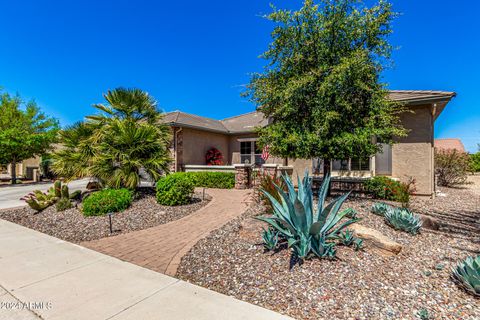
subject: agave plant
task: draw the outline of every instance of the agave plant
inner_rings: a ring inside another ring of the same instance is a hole
[[[355,250],[359,250],[362,246],[363,244],[363,240],[354,236],[354,232],[349,229],[346,229],[346,230],[340,233],[339,234],[338,238],[344,246],[354,246]]]
[[[473,257],[468,257],[464,260],[458,263],[452,270],[452,276],[456,283],[463,288],[468,292],[476,296],[480,296],[480,255],[475,258]]]
[[[278,236],[278,231],[270,227],[267,229],[263,229],[262,237],[264,244],[265,249],[270,251],[275,249],[277,246],[279,237]]]
[[[383,202],[377,202],[373,204],[371,209],[372,213],[377,214],[375,215],[385,216],[385,214],[388,210],[389,211],[393,210],[393,207]]]
[[[387,210],[385,213],[385,221],[391,226],[396,229],[405,231],[410,233],[414,235],[417,234],[422,225],[422,221],[419,215],[412,213],[409,209],[405,208],[396,208],[392,210]]]
[[[335,257],[335,242],[340,232],[350,225],[358,221],[359,219],[348,219],[347,216],[352,213],[353,209],[339,210],[350,193],[340,196],[325,207],[325,201],[330,181],[330,176],[325,177],[319,192],[319,197],[317,210],[314,209],[312,187],[312,180],[307,170],[302,181],[298,177],[298,192],[296,191],[293,183],[288,174],[282,177],[288,191],[286,192],[275,183],[275,187],[280,196],[280,202],[275,197],[265,190],[261,190],[271,202],[273,210],[272,216],[262,216],[256,218],[267,223],[283,237],[287,238],[288,246],[292,248],[295,255],[301,260],[307,259],[313,255],[320,257]]]

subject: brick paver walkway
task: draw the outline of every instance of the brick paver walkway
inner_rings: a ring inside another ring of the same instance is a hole
[[[197,241],[208,235],[212,231],[222,226],[245,211],[251,199],[250,191],[246,190],[207,189],[207,193],[213,197],[210,203],[192,214],[169,223],[142,230],[82,243],[82,245],[92,249],[147,268],[159,272],[174,276],[180,261],[181,257],[187,253]]]

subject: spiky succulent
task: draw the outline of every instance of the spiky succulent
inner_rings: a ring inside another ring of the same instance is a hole
[[[349,229],[346,229],[346,230],[340,233],[339,232],[338,238],[343,245],[348,246],[354,246],[355,250],[359,250],[362,246],[363,244],[363,240],[354,236],[354,232]]]
[[[263,241],[263,246],[264,244],[265,249],[270,250],[268,251],[273,250],[277,247],[278,241],[278,231],[277,231],[271,227],[267,228],[269,229],[263,229],[262,237]]]
[[[70,195],[69,190],[67,185],[62,185],[61,181],[57,180],[52,187],[50,187],[46,194],[39,190],[35,190],[22,198],[31,208],[37,211],[41,211],[57,203],[58,201],[63,200],[63,204],[59,207],[66,207],[69,205],[65,202],[70,199],[79,199],[81,196],[81,191],[76,191]]]
[[[385,213],[385,220],[387,224],[398,230],[402,230],[410,233],[414,235],[418,233],[422,225],[422,221],[419,215],[412,213],[409,209],[405,208],[396,208],[392,210],[387,210]]]
[[[377,202],[373,204],[371,209],[372,213],[373,213],[380,216],[385,216],[385,214],[388,210],[389,211],[393,210],[393,207],[385,203],[381,202]]]
[[[480,298],[480,254],[476,257],[468,257],[464,260],[458,263],[452,270],[452,276],[454,280],[457,284],[463,288],[468,292]]]
[[[272,215],[267,217],[264,216],[256,218],[267,223],[278,232],[280,236],[286,238],[289,247],[293,249],[294,253],[299,259],[303,260],[309,257],[313,254],[319,257],[335,257],[335,243],[333,240],[337,239],[339,233],[348,226],[358,221],[360,219],[348,219],[347,216],[352,213],[353,209],[348,209],[340,211],[342,205],[350,193],[348,193],[336,199],[325,207],[325,200],[330,181],[330,176],[325,177],[319,192],[319,197],[317,210],[314,209],[312,187],[312,180],[307,170],[302,181],[298,177],[298,193],[295,189],[295,187],[290,177],[286,175],[282,177],[288,190],[287,193],[275,184],[275,187],[280,196],[280,201],[276,200],[269,192],[262,190],[266,197],[271,201],[273,210]]]

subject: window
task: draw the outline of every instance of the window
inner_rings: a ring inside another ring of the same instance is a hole
[[[351,161],[350,170],[353,171],[369,171],[370,169],[370,160],[367,156],[367,158],[363,157],[365,158],[352,158]]]
[[[256,141],[240,141],[240,157],[241,163],[248,163],[263,164],[265,160],[261,159],[262,151],[259,147]]]
[[[370,169],[370,159],[367,157],[363,157],[361,158],[354,158],[342,160],[333,160],[332,163],[332,170],[335,171],[369,171]]]

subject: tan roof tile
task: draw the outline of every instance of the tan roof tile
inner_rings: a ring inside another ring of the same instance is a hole
[[[174,125],[196,128],[202,130],[226,133],[226,134],[237,133],[242,133],[253,132],[255,127],[266,126],[268,122],[260,111],[256,111],[221,120],[217,120],[186,113],[179,111],[174,111],[165,114],[164,122]],[[454,92],[417,90],[390,90],[389,97],[393,100],[403,102],[410,104],[419,103],[429,101],[448,101],[456,95]]]
[[[434,147],[440,150],[456,150],[460,152],[466,152],[465,148],[463,144],[460,139],[456,138],[449,138],[445,139],[435,139],[434,142]]]

